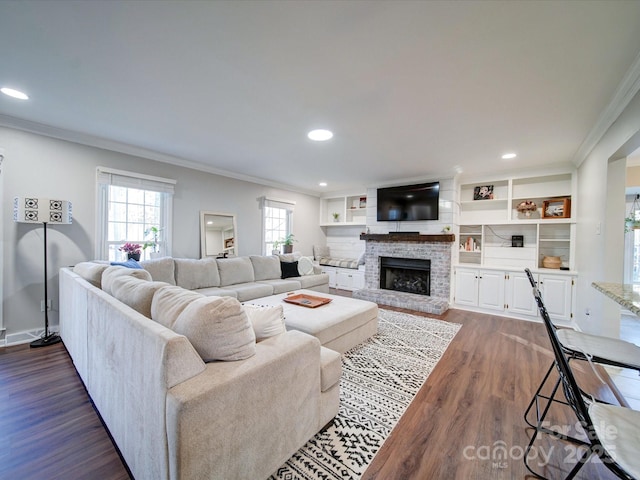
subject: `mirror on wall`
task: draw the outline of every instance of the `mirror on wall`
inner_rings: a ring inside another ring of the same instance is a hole
[[[201,257],[203,258],[212,256],[216,257],[235,256],[237,251],[236,222],[236,218],[234,214],[204,211],[200,211],[201,245]]]

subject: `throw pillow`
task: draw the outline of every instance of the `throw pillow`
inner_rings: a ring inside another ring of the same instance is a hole
[[[359,265],[357,266],[364,265],[365,265],[365,252],[361,252],[363,253],[359,256],[357,264]]]
[[[243,307],[251,323],[258,342],[267,338],[287,332],[284,321],[284,314],[282,305],[272,306],[266,306],[250,304],[244,304]]]
[[[312,260],[308,257],[301,257],[298,262],[298,271],[301,277],[302,276],[310,275],[314,273],[314,266]]]
[[[199,293],[193,292],[182,288],[178,286],[169,286],[159,289],[154,295],[151,304],[151,319],[168,328],[173,329],[173,326],[178,317],[191,302],[204,296]]]
[[[138,269],[142,269],[143,267],[135,259],[131,258],[124,262],[111,262],[110,265],[115,266],[123,266],[127,268]]]
[[[151,308],[153,296],[158,289],[169,285],[164,282],[145,281],[131,276],[122,276],[114,279],[112,286],[113,296],[118,300],[127,305],[146,317],[151,319]]]
[[[191,302],[178,317],[173,328],[176,333],[186,336],[205,362],[218,360],[227,361],[243,360],[254,355],[256,351],[255,342],[256,336],[243,307],[236,299],[229,297],[202,297]]]
[[[133,269],[120,266],[110,266],[104,270],[101,280],[102,289],[109,295],[113,295],[112,288],[113,281],[120,276],[131,276],[148,281],[153,281],[150,273],[143,269]]]
[[[320,246],[314,245],[313,248],[314,260],[318,260],[322,257],[330,257],[330,254],[329,247],[325,246]]]
[[[282,277],[280,278],[284,279],[292,277],[299,277],[298,266],[298,261],[292,262],[281,262]]]

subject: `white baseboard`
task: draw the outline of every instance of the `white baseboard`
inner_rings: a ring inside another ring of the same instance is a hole
[[[44,333],[44,328],[40,328],[36,329],[20,332],[14,333],[6,335],[4,343],[0,342],[0,346],[5,347],[17,345],[31,342],[40,338]],[[59,326],[54,326],[49,328],[50,333],[59,333]]]

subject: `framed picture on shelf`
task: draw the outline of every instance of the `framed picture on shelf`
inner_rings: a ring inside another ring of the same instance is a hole
[[[542,214],[542,218],[548,219],[559,218],[571,218],[571,199],[567,198],[561,198],[559,199],[553,199],[547,200],[543,202]]]
[[[494,187],[493,185],[486,185],[482,186],[475,186],[474,191],[473,200],[484,200],[493,199],[494,197],[493,191]]]
[[[366,197],[360,197],[359,202],[359,208],[366,208]]]

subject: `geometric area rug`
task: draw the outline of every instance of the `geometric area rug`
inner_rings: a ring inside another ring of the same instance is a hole
[[[363,343],[346,352],[342,357],[343,366],[340,390],[340,409],[331,426],[317,434],[272,475],[271,479],[303,480],[332,479],[359,479],[435,366],[462,325],[404,313],[380,309],[378,333]]]

